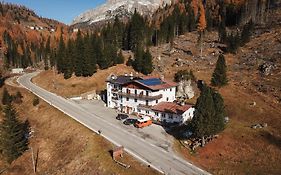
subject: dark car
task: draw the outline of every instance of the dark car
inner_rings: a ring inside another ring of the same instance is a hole
[[[126,119],[123,123],[126,125],[131,125],[135,124],[137,120],[135,119],[130,118]]]
[[[117,114],[119,115],[115,118],[118,120],[123,120],[128,118],[128,115],[124,114]]]

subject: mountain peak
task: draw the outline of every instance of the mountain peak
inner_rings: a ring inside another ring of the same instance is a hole
[[[159,7],[163,7],[167,4],[171,4],[173,0],[106,0],[108,1],[104,4],[93,9],[87,11],[78,16],[74,19],[72,24],[86,23],[90,25],[96,23],[96,22],[105,21],[113,19],[117,16],[122,18],[123,17],[129,17],[130,15],[134,13],[135,9],[142,15],[149,15],[155,12]]]

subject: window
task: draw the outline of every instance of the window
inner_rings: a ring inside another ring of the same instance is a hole
[[[135,90],[135,94],[137,95],[137,90]]]
[[[169,119],[173,119],[173,115],[171,113],[169,116]]]
[[[167,101],[169,101],[169,98],[167,96]]]
[[[146,96],[150,95],[149,94],[148,90],[147,92],[146,90]]]
[[[146,111],[146,114],[149,114],[149,111]]]
[[[150,105],[149,104],[148,100],[146,100],[146,106]]]
[[[156,114],[154,115],[159,116],[159,113],[157,112],[154,113]]]
[[[126,101],[129,101],[129,98],[127,96]]]
[[[158,104],[158,100],[156,100],[156,104]]]
[[[137,99],[134,99],[135,102],[137,102]]]
[[[172,88],[169,90],[172,91]]]
[[[139,110],[138,108],[138,112],[141,112],[140,108]]]
[[[129,94],[130,94],[130,90],[128,89],[125,91]]]

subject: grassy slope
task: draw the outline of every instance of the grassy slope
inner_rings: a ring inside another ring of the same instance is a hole
[[[33,107],[32,102],[34,95],[20,88],[20,90],[24,97],[24,102],[20,105],[15,105],[22,121],[27,118],[30,121],[32,129],[35,131],[34,136],[30,141],[30,146],[39,151],[38,166],[37,170],[38,174],[102,174],[106,175],[111,174],[158,174],[155,171],[142,164],[126,154],[124,158],[120,160],[132,166],[130,169],[126,170],[120,166],[114,163],[109,152],[115,146],[110,143],[62,113],[41,100],[38,107]],[[22,157],[12,163],[12,164],[4,174],[15,175],[32,174],[33,170],[32,171],[31,151],[26,151]],[[9,87],[10,92],[16,93],[16,88]],[[4,163],[0,161],[0,171],[4,165]]]

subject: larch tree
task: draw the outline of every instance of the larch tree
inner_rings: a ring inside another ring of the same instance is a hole
[[[200,1],[199,6],[199,13],[198,24],[197,29],[199,34],[199,38],[198,41],[199,39],[200,49],[200,56],[202,59],[203,55],[202,57],[203,51],[203,39],[205,30],[207,26],[205,14],[205,10],[203,5]]]

